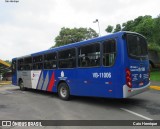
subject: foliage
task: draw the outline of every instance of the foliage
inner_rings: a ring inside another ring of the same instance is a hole
[[[12,62],[8,60],[5,60],[6,63],[11,64],[12,64]]]
[[[61,27],[61,29],[58,36],[55,38],[55,42],[56,42],[55,46],[52,47],[55,47],[60,46],[68,44],[77,42],[82,41],[96,37],[98,37],[98,35],[95,30],[94,30],[91,28],[74,28],[72,29],[63,27],[62,29]]]
[[[106,32],[113,32],[113,33],[119,31],[130,31],[139,33],[145,36],[146,37],[149,44],[149,48],[151,49],[158,50],[159,52],[160,46],[160,15],[156,18],[152,18],[152,16],[148,15],[144,16],[140,16],[134,19],[135,20],[130,20],[122,24],[122,28],[120,24],[117,24],[114,30],[113,28],[112,31],[110,31],[112,30],[107,28],[112,25],[107,25],[109,26],[106,28]]]
[[[113,30],[113,26],[109,25],[108,26],[105,31],[111,33]]]
[[[121,25],[119,24],[117,24],[115,30],[114,28],[114,32],[122,31],[121,30]]]
[[[132,23],[135,21],[131,20],[130,21],[126,21],[128,22],[122,24],[122,30],[125,31],[123,30],[128,31],[129,31],[133,29],[134,24]]]
[[[160,14],[158,17],[154,19],[153,34],[154,32],[153,37],[153,42],[154,42],[160,46]]]
[[[149,44],[148,47],[149,50],[154,50],[158,52],[160,52],[160,46],[157,46],[159,45],[152,43],[154,44]]]

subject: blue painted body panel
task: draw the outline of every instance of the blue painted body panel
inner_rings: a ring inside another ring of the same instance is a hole
[[[12,84],[14,85],[18,85],[17,80],[17,72],[14,74],[12,74]]]

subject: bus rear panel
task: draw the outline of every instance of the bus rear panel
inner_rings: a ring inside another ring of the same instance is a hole
[[[126,84],[123,88],[124,96],[124,98],[135,95],[136,94],[140,93],[148,89],[148,87],[150,84],[149,65],[148,56],[147,43],[144,37],[138,34],[130,33],[129,33],[125,35],[126,44],[127,52],[127,59],[126,76]]]

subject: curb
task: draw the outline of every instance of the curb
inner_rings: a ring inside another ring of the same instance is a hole
[[[160,86],[150,86],[150,89],[156,90],[160,90]]]

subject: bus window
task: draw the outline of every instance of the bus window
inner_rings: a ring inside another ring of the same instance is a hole
[[[36,70],[43,69],[43,56],[41,55],[39,56],[37,56],[33,57],[33,69]]]
[[[129,57],[136,59],[148,59],[148,56],[147,43],[145,39],[146,38],[144,38],[141,36],[134,34],[127,34],[127,44]]]
[[[50,54],[45,54],[44,57],[44,69],[55,69],[57,66],[57,53],[48,53]]]
[[[41,55],[39,56],[33,57],[33,63],[42,62],[43,56]]]
[[[103,44],[103,65],[106,66],[112,66],[114,64],[116,55],[116,42],[113,38],[112,40],[104,41]]]
[[[76,58],[76,53],[75,48],[71,48],[73,49],[69,49],[62,51],[61,50],[58,54],[59,60],[59,68],[74,68],[76,65],[76,60],[75,56]]]
[[[96,43],[95,44],[87,45],[88,46],[83,46],[79,48],[78,49],[78,66],[81,67],[91,67],[100,66],[100,44]]]
[[[24,59],[24,70],[32,70],[32,57],[27,57],[25,58]]]
[[[22,58],[23,59],[18,59],[18,70],[23,70],[24,68],[24,59]]]

